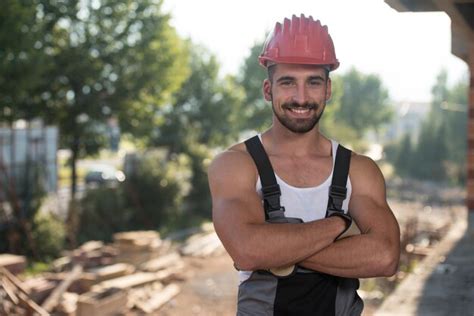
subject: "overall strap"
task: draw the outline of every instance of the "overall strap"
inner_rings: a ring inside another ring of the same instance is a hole
[[[350,162],[351,156],[351,151],[341,145],[338,145],[335,161],[332,182],[329,191],[329,198],[328,203],[327,210],[334,210],[338,211],[343,212],[342,208],[343,202],[347,196],[347,182],[349,171]]]
[[[265,216],[267,220],[274,218],[279,218],[284,217],[284,213],[285,209],[280,204],[281,191],[276,179],[271,163],[258,135],[249,139],[244,142],[249,153],[253,159],[257,168],[259,174],[262,187],[262,192],[264,204]]]

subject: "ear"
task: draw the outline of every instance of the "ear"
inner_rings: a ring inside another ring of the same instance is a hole
[[[267,77],[263,82],[262,92],[263,92],[264,97],[266,101],[272,101],[272,90],[271,92],[272,87],[271,83]]]
[[[326,96],[325,97],[327,102],[331,97],[332,93],[332,83],[330,78],[328,78],[327,83],[326,92]]]

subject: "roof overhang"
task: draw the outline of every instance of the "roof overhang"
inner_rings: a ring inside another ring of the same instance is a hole
[[[444,12],[450,17],[451,21],[452,42],[451,46],[452,53],[466,62],[469,63],[469,53],[470,45],[474,45],[474,0],[385,0],[386,3],[394,9],[400,12]]]

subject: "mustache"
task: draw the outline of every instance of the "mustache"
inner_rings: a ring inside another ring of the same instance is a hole
[[[289,109],[297,109],[295,108],[301,109],[305,109],[314,110],[318,108],[319,106],[320,105],[314,102],[306,102],[302,104],[301,104],[297,102],[292,102],[290,103],[284,103],[282,104],[282,108]]]

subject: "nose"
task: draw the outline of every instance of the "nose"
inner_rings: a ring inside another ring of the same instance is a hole
[[[307,97],[308,99],[306,88],[304,84],[298,84],[300,85],[296,85],[295,90],[293,96],[293,102],[295,102],[299,104],[303,104],[307,102]]]

